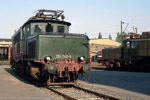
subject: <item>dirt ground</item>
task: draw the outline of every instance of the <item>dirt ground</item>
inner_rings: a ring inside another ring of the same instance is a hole
[[[150,100],[150,94],[149,92],[150,88],[149,84],[150,84],[149,78],[150,80],[150,74],[148,73],[139,73],[133,72],[135,73],[125,72],[110,71],[100,70],[92,70],[90,76],[90,80],[87,82],[81,79],[80,79],[77,84],[95,91],[99,91],[103,93],[109,94],[116,97],[119,95],[120,98],[124,100]],[[10,67],[9,65],[0,65],[0,100],[31,100],[33,99],[38,100],[36,99],[43,100],[41,99],[48,100],[62,100],[62,97],[59,96],[53,93],[46,89],[34,86],[34,85],[29,83],[23,79],[21,78],[16,74],[14,72]],[[100,67],[99,65],[97,66],[97,63],[93,63],[92,66]]]
[[[4,60],[6,61],[0,61],[0,65],[9,65],[10,63],[10,61],[8,60]]]
[[[32,84],[31,84],[25,80],[21,78],[11,69],[9,65],[0,65],[0,79],[1,77],[0,82],[0,100],[63,100],[61,99],[63,98],[58,95],[52,92],[45,88],[39,87],[37,87]]]

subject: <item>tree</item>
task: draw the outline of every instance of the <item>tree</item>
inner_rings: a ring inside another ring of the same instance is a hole
[[[109,39],[113,40],[112,39],[112,38],[110,34],[109,35]]]
[[[102,39],[102,35],[99,31],[98,39]]]
[[[120,34],[118,31],[117,36],[115,39],[116,41],[122,43],[122,37],[121,32]],[[123,31],[123,35],[126,35],[125,31],[124,33]],[[126,37],[123,37],[123,39],[126,39]]]
[[[122,37],[120,33],[118,31],[117,36],[115,39],[116,41],[121,43],[122,41]]]

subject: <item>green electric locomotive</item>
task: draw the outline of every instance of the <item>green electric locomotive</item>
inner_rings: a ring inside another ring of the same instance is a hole
[[[63,15],[63,11],[59,10],[45,10],[44,9],[36,11],[36,15],[30,18],[21,27],[12,37],[13,45],[12,44],[12,49],[11,64],[14,69],[24,74],[31,76],[48,85],[70,84],[75,84],[77,81],[77,79],[80,74],[82,75],[90,70],[89,62],[90,64],[89,56],[88,37],[82,34],[75,34],[69,33],[69,27],[71,23],[64,21],[65,16]]]
[[[101,62],[106,65],[107,68],[112,69],[117,69],[133,71],[139,71],[150,72],[150,33],[149,31],[147,32],[142,32],[142,35],[138,34],[134,34],[134,33],[126,35],[126,37],[130,37],[128,38],[123,40],[122,43],[122,47],[116,48],[107,48],[102,50],[102,60],[101,58],[99,62]]]

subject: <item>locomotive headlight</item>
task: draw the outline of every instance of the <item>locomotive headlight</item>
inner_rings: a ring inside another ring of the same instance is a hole
[[[46,56],[44,59],[45,62],[50,62],[52,60],[51,56]]]
[[[51,61],[51,59],[49,56],[47,57],[46,58],[47,61]]]
[[[84,61],[85,60],[83,56],[81,56],[80,59],[82,61]]]
[[[81,62],[85,61],[85,57],[84,56],[80,56],[79,58],[78,56],[78,61]]]

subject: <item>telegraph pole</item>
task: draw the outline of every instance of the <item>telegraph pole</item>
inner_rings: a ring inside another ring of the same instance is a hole
[[[122,38],[123,40],[123,37],[122,32],[123,34],[122,29],[122,25],[125,23],[121,21],[121,32]]]
[[[136,35],[137,33],[137,27],[135,29],[136,31]]]

